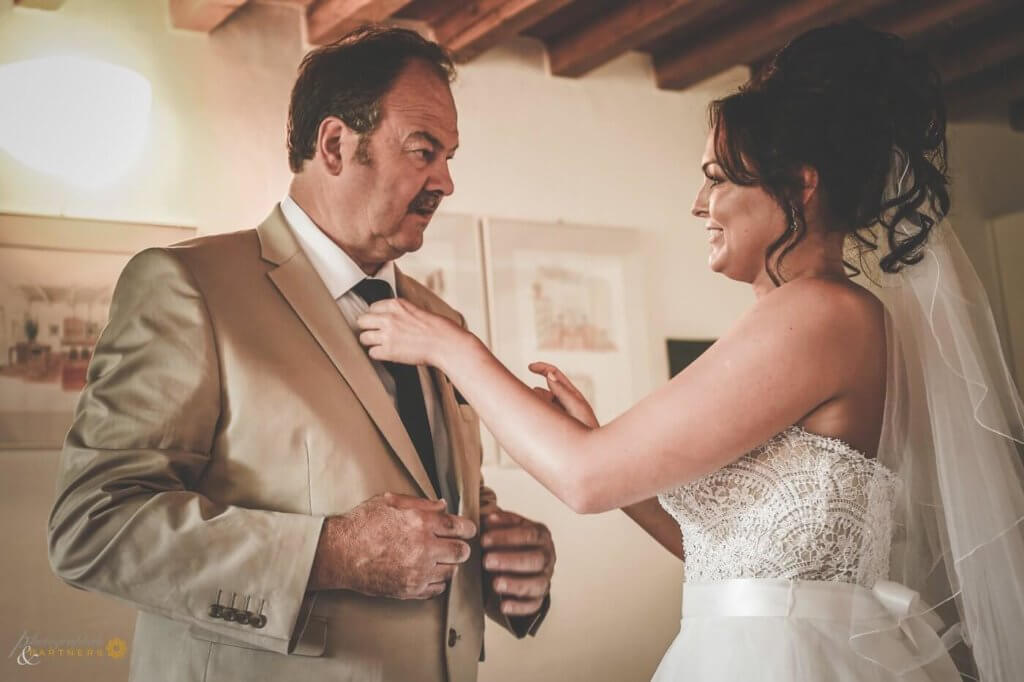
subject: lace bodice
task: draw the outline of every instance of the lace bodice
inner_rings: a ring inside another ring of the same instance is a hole
[[[720,470],[658,496],[660,503],[681,525],[687,581],[714,581],[732,578],[782,578],[851,582],[870,588],[879,578],[887,578],[895,499],[900,480],[894,473],[841,441],[814,434],[793,426]]]

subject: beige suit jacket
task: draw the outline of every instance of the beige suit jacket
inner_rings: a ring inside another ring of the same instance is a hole
[[[387,491],[436,499],[434,490],[395,408],[366,355],[277,209],[258,229],[201,238],[172,247],[146,250],[130,260],[116,286],[109,322],[96,347],[88,379],[62,453],[57,497],[49,524],[50,560],[56,574],[72,585],[125,599],[140,609],[131,653],[131,679],[142,682],[175,681],[351,680],[465,682],[475,680],[482,649],[484,601],[478,540],[472,541],[472,557],[458,569],[446,595],[430,600],[377,599],[346,591],[305,592],[324,517],[344,513],[375,494]],[[449,379],[432,369],[452,448],[462,515],[479,522],[481,453],[477,417],[468,405],[459,404]],[[463,318],[418,283],[398,273],[398,295],[461,324]],[[267,617],[262,628],[209,615],[219,595],[220,603]]]

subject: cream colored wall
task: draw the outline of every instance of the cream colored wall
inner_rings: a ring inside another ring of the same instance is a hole
[[[543,51],[531,41],[513,41],[463,68],[454,90],[460,111],[461,148],[453,168],[458,191],[443,206],[450,212],[637,228],[655,233],[660,247],[649,268],[648,290],[651,384],[666,377],[665,337],[717,337],[752,299],[745,287],[715,277],[707,270],[704,232],[688,212],[700,176],[698,163],[704,139],[706,102],[743,80],[739,69],[683,94],[657,91],[647,59],[630,54],[579,81],[545,76]],[[62,11],[50,13],[0,7],[0,64],[48,54],[81,54],[132,67],[152,81],[154,107],[149,142],[137,167],[120,185],[99,193],[81,193],[24,169],[0,153],[0,210],[195,225],[205,233],[252,227],[288,187],[284,131],[289,90],[302,50],[300,17],[288,7],[252,6],[210,37],[169,29],[163,0],[68,0]],[[618,513],[583,518],[572,514],[519,470],[494,469],[484,472],[506,506],[549,523],[559,550],[552,612],[539,637],[518,643],[496,628],[489,628],[482,680],[646,680],[678,626],[681,568]],[[6,577],[0,643],[13,642],[26,629],[44,637],[131,636],[131,610],[121,604],[66,588],[47,572],[43,537],[56,463],[55,452],[0,453],[5,541],[3,570]],[[19,671],[24,679],[80,679],[79,661],[47,661],[47,670]],[[104,661],[118,671],[105,679],[124,679],[125,665]]]

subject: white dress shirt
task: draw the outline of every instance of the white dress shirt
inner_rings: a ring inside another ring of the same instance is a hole
[[[369,306],[352,288],[368,276],[346,252],[328,237],[289,195],[280,202],[281,210],[300,246],[332,297],[349,326],[358,337],[359,331],[356,323],[359,316],[366,312]],[[434,383],[425,367],[418,368],[426,410],[432,437],[439,481],[442,489],[437,493],[446,500],[450,513],[457,513],[459,503],[449,441],[440,401]],[[371,363],[397,408],[396,382],[382,363],[371,359]],[[385,281],[397,295],[397,291],[394,262],[388,261],[372,277]]]

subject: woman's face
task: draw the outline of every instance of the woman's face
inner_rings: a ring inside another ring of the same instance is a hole
[[[715,156],[713,131],[709,135],[701,162],[705,180],[696,197],[692,209],[692,214],[703,219],[710,247],[708,262],[711,269],[735,280],[751,283],[769,279],[765,268],[765,255],[769,247],[786,229],[785,214],[771,196],[759,186],[740,186],[727,180]]]

